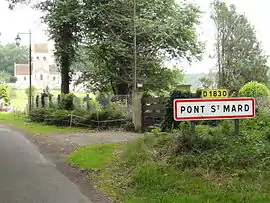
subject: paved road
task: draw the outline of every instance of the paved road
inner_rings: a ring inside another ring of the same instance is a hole
[[[43,156],[34,145],[29,142],[24,136],[7,128],[0,127],[0,202],[3,203],[91,203],[91,201],[80,192],[79,188],[57,170],[54,164],[47,160]]]

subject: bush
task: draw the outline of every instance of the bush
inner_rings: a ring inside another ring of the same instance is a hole
[[[263,97],[268,97],[270,96],[270,92],[267,86],[264,84],[257,82],[250,82],[246,84],[239,90],[239,96],[246,97],[256,97],[254,98]]]
[[[5,104],[9,104],[10,100],[10,97],[8,96],[7,87],[3,85],[0,85],[0,99],[4,99],[5,103]]]
[[[111,102],[110,99],[109,95],[104,93],[99,93],[96,97],[96,101],[98,101],[98,102],[101,106],[101,108],[105,108],[109,106]]]
[[[69,126],[71,117],[70,112],[65,110],[59,109],[45,108],[42,108],[38,109],[33,109],[30,114],[29,116],[31,120],[31,121],[36,122],[43,123],[48,125],[65,126]]]
[[[64,110],[68,110],[69,111],[74,110],[74,103],[73,99],[74,100],[76,96],[74,94],[70,93],[68,94],[62,94],[60,95],[61,99],[61,102],[59,104],[59,108]]]
[[[90,112],[78,110],[70,111],[64,109],[54,108],[41,108],[32,110],[30,117],[31,121],[36,122],[42,122],[48,125],[66,126],[70,125],[71,114],[75,116],[72,117],[72,125],[79,127],[90,127],[94,128],[98,127],[102,128],[119,127],[132,127],[130,126],[125,126],[126,123],[131,121],[128,116],[126,107],[120,103],[113,103],[105,109],[98,109]]]
[[[198,168],[196,169],[212,170],[222,172],[232,172],[236,170],[240,170],[250,168],[264,169],[268,163],[263,161],[264,159],[268,158],[270,151],[270,144],[268,140],[261,137],[250,136],[246,136],[242,132],[241,136],[232,136],[229,132],[225,130],[226,125],[214,127],[208,126],[196,126],[196,135],[192,135],[188,127],[184,128],[186,130],[179,130],[172,134],[156,132],[152,135],[146,136],[129,144],[124,154],[124,159],[127,165],[139,165],[145,162],[162,163],[166,162],[169,167],[174,167],[182,170]],[[180,125],[188,125],[183,123]],[[136,150],[140,149],[139,152]]]

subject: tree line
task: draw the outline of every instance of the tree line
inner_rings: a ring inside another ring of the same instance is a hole
[[[201,59],[201,55],[204,50],[204,45],[198,38],[196,34],[196,27],[200,22],[201,11],[195,4],[189,4],[184,1],[177,3],[173,0],[144,0],[140,1],[128,0],[59,0],[55,1],[44,0],[37,4],[32,3],[33,8],[44,11],[43,20],[47,25],[50,37],[55,43],[55,55],[62,74],[62,84],[61,89],[62,93],[69,93],[69,83],[71,74],[79,70],[84,73],[77,82],[86,84],[89,89],[94,92],[112,92],[116,94],[130,94],[134,86],[134,76],[138,84],[143,84],[143,91],[163,94],[175,88],[176,84],[183,81],[183,73],[180,68],[170,69],[164,65],[164,60],[186,60],[190,62]],[[211,16],[216,28],[215,51],[216,65],[211,72],[200,79],[206,89],[216,84],[219,88],[226,88],[233,92],[237,92],[241,86],[250,81],[256,81],[268,84],[268,74],[267,57],[264,52],[261,45],[256,36],[255,28],[251,25],[246,16],[238,13],[234,5],[228,5],[221,1],[216,0],[211,3]],[[30,0],[9,0],[11,9],[18,2],[31,4]]]

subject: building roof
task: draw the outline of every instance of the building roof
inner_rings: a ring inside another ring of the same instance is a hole
[[[15,64],[15,75],[29,75],[29,64]]]
[[[49,66],[49,73],[52,74],[58,74],[59,72],[59,68],[54,64],[50,65]]]
[[[49,53],[49,45],[45,43],[40,43],[42,44],[35,44],[34,47],[34,52],[37,53]]]

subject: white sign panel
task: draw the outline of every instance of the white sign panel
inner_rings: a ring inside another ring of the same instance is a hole
[[[197,120],[206,120],[227,119],[238,119],[251,118],[255,117],[255,98],[223,98],[221,99],[175,99],[174,102],[174,121]]]

